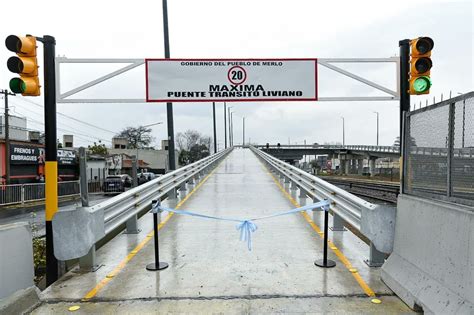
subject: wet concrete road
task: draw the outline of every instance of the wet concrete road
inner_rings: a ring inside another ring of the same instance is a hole
[[[239,241],[239,234],[234,223],[174,215],[166,223],[160,231],[161,260],[169,263],[171,267],[160,272],[145,271],[145,266],[153,260],[153,244],[148,233],[152,227],[152,215],[145,215],[139,222],[142,232],[137,235],[121,234],[98,251],[97,260],[105,265],[94,273],[82,273],[76,270],[70,272],[54,285],[43,292],[44,303],[32,313],[36,314],[59,313],[67,312],[69,306],[80,305],[79,313],[146,313],[169,312],[204,313],[321,312],[390,313],[411,312],[380,280],[378,269],[368,268],[362,261],[368,256],[368,247],[349,232],[333,232],[330,237],[343,254],[338,257],[332,251],[329,258],[337,262],[336,268],[322,269],[314,266],[314,260],[322,257],[322,241],[301,213],[256,222],[259,227],[253,238],[253,250],[248,252],[244,243]],[[289,199],[290,194],[285,194],[253,153],[249,150],[234,150],[215,170],[208,178],[201,182],[182,205],[181,209],[217,216],[244,218],[266,215],[296,207]],[[366,292],[374,292],[382,304],[373,304]],[[348,266],[358,269],[356,273],[349,271]],[[315,223],[321,226],[319,217]]]

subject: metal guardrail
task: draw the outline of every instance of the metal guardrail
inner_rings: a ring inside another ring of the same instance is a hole
[[[40,201],[45,199],[45,183],[32,183],[30,184],[20,184],[4,185],[0,185],[0,206],[12,205],[19,204],[24,204],[29,202]],[[79,181],[67,181],[63,182],[58,182],[58,197],[74,196],[74,195],[78,196],[80,193]]]
[[[370,240],[377,250],[384,253],[391,253],[393,248],[394,229],[396,209],[393,207],[382,205],[376,205],[366,201],[336,186],[276,158],[252,146],[251,150],[279,175],[284,177],[294,183],[311,198],[319,200],[327,199],[331,201],[330,208],[336,216],[338,216],[359,231]]]
[[[97,242],[114,231],[136,215],[150,208],[152,200],[164,197],[173,190],[183,186],[189,181],[196,180],[216,166],[233,148],[224,150],[162,176],[90,207],[79,207],[75,209],[57,212],[53,219],[54,254],[60,260],[67,260],[79,258],[85,256]]]

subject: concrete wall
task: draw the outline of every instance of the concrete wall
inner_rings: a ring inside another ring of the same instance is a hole
[[[425,312],[432,312],[436,314],[474,314],[474,208],[445,202],[405,195],[400,195],[398,199],[395,234],[394,250],[382,268],[382,280],[401,298],[412,308],[416,305],[421,306]]]
[[[30,228],[28,224],[24,222],[0,225],[0,300],[9,296],[19,290],[28,288],[33,286],[34,269],[33,262],[33,258],[32,237]]]

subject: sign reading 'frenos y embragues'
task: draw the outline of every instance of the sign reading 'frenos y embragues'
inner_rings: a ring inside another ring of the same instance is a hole
[[[183,102],[236,101],[242,102],[247,101],[314,101],[318,99],[317,86],[317,59],[146,59],[146,102]]]

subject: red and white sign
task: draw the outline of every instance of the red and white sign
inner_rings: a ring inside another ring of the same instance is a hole
[[[251,101],[314,101],[318,100],[317,85],[317,59],[146,59],[146,102],[189,102],[236,101],[240,102]]]

